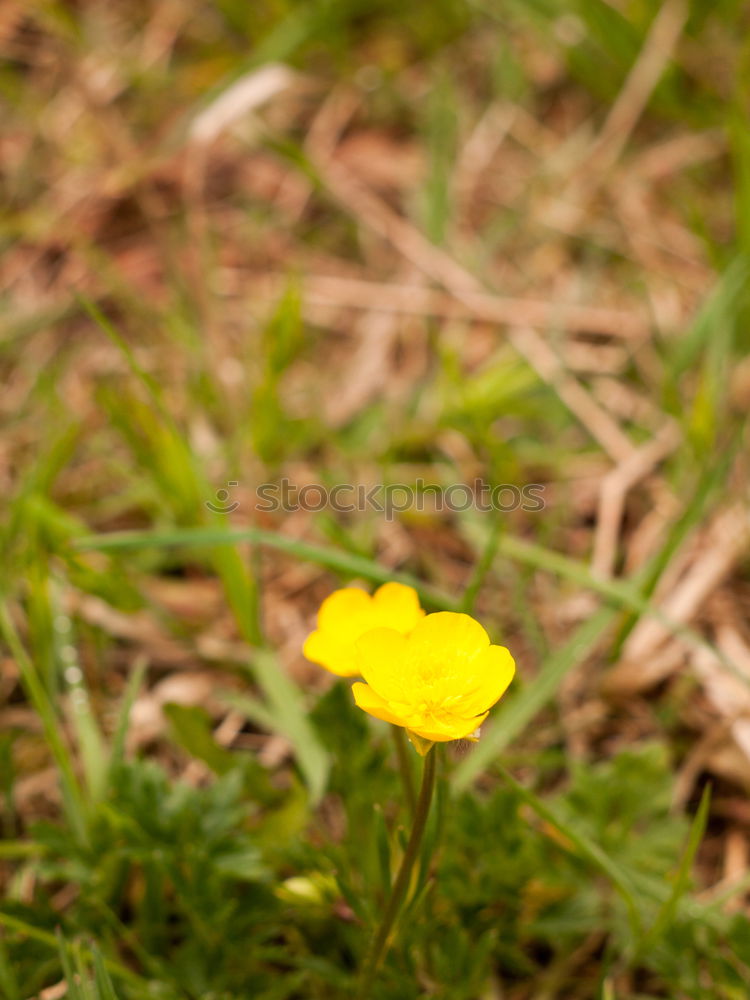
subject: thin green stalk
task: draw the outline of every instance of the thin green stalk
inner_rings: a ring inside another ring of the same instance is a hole
[[[485,580],[493,565],[499,546],[502,530],[502,520],[498,518],[493,522],[479,558],[469,581],[466,586],[461,603],[461,611],[467,614],[472,614],[477,597]]]
[[[236,529],[211,527],[196,527],[156,531],[126,531],[82,537],[71,542],[76,551],[127,551],[149,547],[202,546],[210,545],[221,546],[235,545],[241,542],[249,542],[287,553],[299,559],[312,562],[351,577],[358,577],[378,583],[401,582],[415,589],[424,603],[435,609],[460,611],[460,602],[452,595],[438,590],[407,574],[396,573],[374,560],[332,547],[318,545],[263,529],[251,528]]]
[[[15,659],[25,692],[41,721],[46,740],[59,771],[64,801],[71,824],[80,842],[87,843],[86,819],[86,806],[82,790],[76,776],[73,760],[61,734],[61,727],[54,706],[33,662],[25,650],[5,601],[0,598],[0,632]]]
[[[60,943],[55,934],[36,927],[10,914],[0,911],[0,925],[8,928],[59,951]],[[141,995],[147,995],[142,991],[149,986],[144,978],[123,965],[106,957],[103,961],[108,972],[137,989]],[[85,945],[81,945],[82,952],[88,957],[93,955],[91,949]],[[64,941],[62,946],[69,954],[72,947],[70,943]]]
[[[363,967],[359,1000],[366,1000],[370,995],[379,966],[386,953],[390,937],[410,883],[414,866],[418,856],[428,816],[435,783],[435,766],[436,754],[432,748],[425,757],[422,782],[414,816],[413,826],[406,850],[382,918]]]
[[[400,726],[392,725],[390,727],[395,749],[400,776],[410,815],[414,816],[417,802],[415,785],[409,757],[409,749],[404,728]]]
[[[406,574],[396,573],[372,560],[340,550],[305,542],[270,531],[254,528],[233,529],[200,527],[157,531],[126,531],[82,537],[71,541],[76,551],[126,551],[140,548],[186,546],[226,546],[245,541],[272,548],[345,574],[381,583],[396,581],[413,587],[426,605],[439,610],[461,611],[463,602]],[[709,650],[721,666],[746,685],[750,685],[747,677],[724,652],[707,641],[693,628],[676,621],[640,593],[637,581],[599,579],[584,563],[525,540],[503,534],[498,543],[498,553],[523,564],[560,576],[602,596],[612,608],[634,611],[639,615],[648,615],[691,647]]]

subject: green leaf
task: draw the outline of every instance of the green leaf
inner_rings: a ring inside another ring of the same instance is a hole
[[[243,881],[256,882],[267,877],[268,873],[259,850],[249,846],[241,849],[216,856],[213,860],[213,867],[223,875]]]
[[[163,712],[170,724],[173,738],[191,755],[207,764],[217,774],[222,775],[238,765],[236,756],[230,751],[218,745],[213,737],[211,719],[207,712],[198,706],[186,706],[175,703],[168,703],[163,706]]]

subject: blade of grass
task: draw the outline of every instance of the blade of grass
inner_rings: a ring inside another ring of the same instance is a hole
[[[562,577],[598,594],[617,607],[634,611],[641,615],[648,615],[664,626],[673,635],[692,647],[710,651],[726,670],[745,685],[750,685],[750,681],[743,671],[724,653],[702,637],[694,628],[675,621],[665,614],[654,604],[642,596],[637,587],[626,581],[614,580],[603,580],[595,576],[585,564],[531,542],[505,535],[500,540],[498,553]]]
[[[98,800],[105,791],[107,758],[103,736],[92,708],[89,694],[78,659],[71,619],[64,610],[60,597],[63,585],[62,580],[53,576],[50,582],[50,610],[52,614],[52,629],[54,656],[70,698],[71,708],[70,717],[87,787],[92,800]]]
[[[453,776],[453,788],[457,791],[465,790],[478,775],[522,730],[553,697],[566,673],[592,651],[605,630],[615,619],[618,607],[653,615],[675,634],[694,645],[711,648],[731,672],[741,676],[738,668],[690,628],[671,621],[631,586],[617,581],[604,581],[593,576],[587,566],[538,545],[505,535],[498,541],[498,551],[527,565],[559,575],[604,596],[615,608],[606,608],[582,625],[566,645],[547,659],[536,682],[521,694],[506,701],[485,736],[457,768]],[[416,580],[403,574],[395,574],[371,560],[257,529],[243,529],[222,534],[197,530],[174,532],[125,532],[104,536],[83,538],[74,543],[78,550],[124,550],[152,545],[205,544],[229,543],[250,538],[258,542],[337,571],[379,582],[395,579],[415,587],[425,603],[451,610],[460,610],[460,602],[425,587]]]
[[[89,316],[122,353],[132,373],[143,387],[158,420],[142,422],[142,432],[147,435],[147,453],[157,481],[159,468],[169,470],[173,480],[168,478],[163,482],[162,493],[167,503],[173,500],[172,491],[181,494],[181,513],[184,518],[199,523],[208,517],[205,501],[214,494],[203,476],[184,436],[162,399],[160,387],[152,375],[139,364],[130,346],[95,304],[79,295],[80,303]],[[213,555],[214,564],[243,637],[252,645],[259,645],[262,641],[259,609],[260,599],[257,585],[238,552],[224,548],[217,548]],[[215,524],[224,525],[221,514],[213,518]],[[122,425],[125,430],[130,427],[130,420],[125,420]]]
[[[71,1000],[87,1000],[80,983],[81,976],[76,975],[73,965],[71,953],[73,951],[72,947],[63,935],[59,927],[56,932],[59,956],[64,978],[68,988],[66,996]]]
[[[263,692],[272,718],[274,728],[288,738],[294,748],[298,763],[307,783],[313,804],[319,801],[325,789],[329,768],[329,758],[308,718],[305,704],[298,687],[287,674],[271,651],[259,650],[253,655],[252,674]]]
[[[738,306],[747,295],[748,283],[750,279],[750,259],[742,255],[735,257],[728,263],[686,334],[675,340],[670,361],[670,377],[675,380],[688,371],[694,370],[702,352],[710,346],[717,331],[721,332],[721,341],[735,327],[735,316],[739,314]]]
[[[375,842],[377,849],[378,870],[380,878],[380,890],[383,898],[387,898],[392,884],[391,857],[391,849],[388,832],[382,808],[377,802],[373,808],[373,827],[372,836]]]
[[[415,588],[427,605],[444,610],[461,611],[462,602],[403,573],[395,573],[371,560],[259,529],[250,528],[227,530],[196,528],[167,531],[118,532],[97,536],[83,536],[72,543],[77,551],[108,551],[173,546],[230,545],[245,541],[253,541],[350,576],[363,578],[375,582],[399,581]],[[671,619],[652,603],[641,596],[635,587],[624,581],[603,580],[593,575],[588,565],[533,543],[504,534],[498,544],[498,554],[562,577],[598,594],[617,607],[652,616],[674,635],[694,647],[709,650],[726,669],[745,684],[750,682],[743,672],[720,650],[707,641],[695,630]]]
[[[476,599],[487,575],[491,569],[499,547],[502,530],[502,522],[500,518],[494,518],[484,545],[471,577],[465,589],[461,603],[461,609],[464,613],[472,614]]]
[[[110,778],[114,769],[120,765],[124,759],[126,737],[130,714],[134,703],[143,681],[147,667],[147,662],[145,658],[139,658],[135,663],[128,679],[119,710],[109,753],[108,774]]]
[[[742,106],[743,100],[738,100],[736,109],[730,119],[730,128],[731,148],[735,181],[735,207],[737,242],[740,251],[750,259],[750,135],[747,128],[747,115]]]
[[[392,571],[372,560],[349,553],[303,541],[261,529],[234,529],[196,528],[165,531],[119,532],[96,536],[87,536],[73,541],[74,548],[79,551],[124,551],[154,547],[200,546],[209,545],[224,546],[249,541],[277,550],[353,578],[361,578],[377,583],[396,581],[414,587],[427,605],[440,610],[460,610],[460,601],[441,591],[424,584],[407,574]]]
[[[593,576],[587,566],[536,544],[505,535],[500,538],[498,546],[499,553],[530,566],[550,572],[576,583],[605,597],[614,607],[605,608],[582,625],[565,646],[551,655],[544,663],[537,678],[522,692],[505,700],[477,746],[455,769],[452,780],[454,790],[461,792],[510,744],[541,709],[551,700],[568,671],[593,650],[605,630],[615,620],[617,606],[642,614],[649,614],[661,622],[675,635],[694,646],[714,648],[692,629],[672,621],[649,601],[641,597],[635,587],[619,581],[605,581]],[[735,665],[724,655],[722,662],[728,671],[748,682]]]
[[[452,76],[438,72],[430,89],[426,119],[426,146],[428,153],[429,168],[424,189],[424,227],[427,238],[437,245],[443,244],[450,225],[454,201],[451,190],[451,183],[456,149],[458,96],[453,85]]]
[[[30,858],[44,853],[47,848],[33,841],[12,841],[6,840],[0,842],[0,859],[7,858],[13,859],[20,858]]]
[[[46,446],[29,467],[23,470],[17,481],[16,491],[6,506],[7,514],[0,526],[0,551],[3,555],[0,577],[5,578],[8,589],[15,574],[28,571],[28,564],[33,562],[37,555],[44,529],[39,520],[36,502],[50,493],[56,478],[71,456],[80,432],[79,425],[61,420],[54,421]]]
[[[258,699],[251,696],[234,692],[223,692],[222,700],[228,705],[236,709],[257,725],[272,732],[276,727],[275,716],[273,712]]]
[[[511,696],[503,701],[491,724],[483,727],[482,737],[473,749],[458,765],[453,772],[451,781],[454,792],[460,793],[465,790],[503,751],[554,696],[566,674],[593,651],[604,633],[614,620],[617,613],[613,608],[603,608],[595,615],[583,623],[561,650],[555,651],[543,664],[537,677],[519,693]]]
[[[60,943],[55,934],[36,927],[12,915],[0,910],[0,925],[46,945],[54,950],[58,950]],[[143,996],[148,995],[148,983],[141,976],[117,962],[105,957],[103,961],[107,970],[116,978],[128,983],[140,991]],[[84,945],[84,954],[92,954]],[[66,942],[64,948],[70,953],[70,947]]]
[[[635,889],[627,873],[597,844],[587,836],[559,818],[553,810],[532,792],[514,778],[511,774],[501,767],[502,776],[539,817],[552,826],[575,847],[578,855],[588,860],[608,877],[622,898],[627,909],[634,939],[639,941],[641,934],[641,919],[636,900]]]
[[[699,806],[691,826],[679,868],[676,874],[670,895],[661,906],[652,926],[648,931],[640,945],[639,954],[654,945],[664,933],[673,923],[680,901],[687,891],[693,864],[707,826],[711,795],[710,786],[705,786]]]
[[[5,601],[0,601],[0,630],[16,662],[24,689],[32,705],[40,718],[46,739],[59,771],[66,810],[71,826],[82,843],[86,843],[86,811],[84,797],[76,776],[72,758],[62,738],[58,719],[54,707],[42,682],[18,635]]]
[[[91,947],[92,952],[95,977],[95,983],[99,996],[98,1000],[118,1000],[112,980],[106,967],[104,959],[97,945],[94,943]]]
[[[724,451],[717,461],[702,469],[697,485],[691,492],[690,501],[681,515],[670,527],[663,545],[646,564],[638,575],[638,589],[644,599],[649,600],[655,591],[665,569],[691,531],[703,521],[708,513],[709,502],[715,499],[724,484],[740,443],[738,434],[736,441]],[[626,616],[619,629],[613,645],[613,658],[617,659],[628,636],[639,620],[639,613],[633,612]]]
[[[76,299],[81,307],[95,324],[103,331],[121,352],[132,372],[145,388],[152,403],[166,425],[176,430],[176,426],[168,409],[163,403],[160,386],[156,379],[140,365],[128,343],[95,303],[79,293],[76,293]]]
[[[267,652],[265,656],[256,655],[252,667],[253,678],[259,683],[266,699],[265,703],[250,696],[226,691],[221,699],[239,711],[256,724],[271,732],[279,732],[287,738],[293,747],[313,802],[318,802],[325,789],[330,764],[328,756],[310,723],[298,688],[278,664],[271,653]]]
[[[14,762],[13,752],[14,734],[10,733],[0,734],[0,830],[5,838],[15,837],[18,827],[18,820],[15,799],[16,768]],[[0,851],[4,842],[0,840]]]
[[[0,934],[0,990],[4,1000],[22,1000],[19,984],[9,957],[3,934]]]

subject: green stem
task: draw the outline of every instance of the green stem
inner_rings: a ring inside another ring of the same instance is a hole
[[[432,748],[425,757],[421,788],[416,806],[412,829],[405,853],[383,915],[363,968],[360,991],[358,995],[359,1000],[367,1000],[374,984],[376,974],[387,950],[389,939],[411,880],[413,869],[418,855],[428,816],[435,783],[435,753]]]
[[[404,728],[400,726],[390,725],[402,784],[410,815],[413,817],[416,809],[416,791],[409,756],[409,749]]]
[[[76,776],[73,760],[61,734],[61,728],[56,709],[32,660],[28,654],[17,631],[8,607],[4,600],[0,599],[0,632],[15,659],[25,693],[40,719],[46,740],[59,771],[64,803],[73,829],[82,845],[87,842],[86,809],[83,793]]]

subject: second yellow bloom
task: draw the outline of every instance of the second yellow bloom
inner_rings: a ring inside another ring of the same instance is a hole
[[[307,658],[340,676],[354,676],[361,673],[355,643],[366,632],[379,627],[387,627],[401,633],[410,632],[425,615],[414,588],[395,582],[388,582],[377,589],[372,596],[355,586],[337,590],[324,600],[318,613],[318,628],[306,640],[302,651]]]

